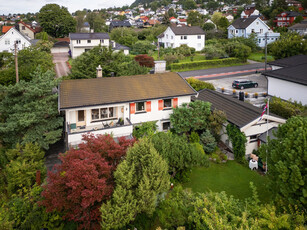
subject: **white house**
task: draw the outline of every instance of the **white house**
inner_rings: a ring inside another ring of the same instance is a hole
[[[27,47],[31,46],[31,42],[30,38],[27,37],[21,33],[16,29],[13,27],[8,31],[4,34],[5,35],[0,36],[0,52],[4,52],[5,51],[13,53],[15,49],[14,47],[15,41],[17,44],[17,49],[20,50],[21,50]]]
[[[272,32],[270,28],[258,17],[251,17],[247,18],[239,18],[232,23],[227,29],[228,29],[228,38],[240,37],[244,37],[247,38],[252,34],[256,34],[257,38],[258,46],[263,47],[265,47],[265,40],[267,37],[267,44],[271,43],[275,41],[280,37],[280,33],[276,33]]]
[[[307,35],[307,19],[304,20],[300,23],[295,24],[289,27],[288,26],[288,30],[293,31],[291,32],[296,32],[303,36],[306,35]]]
[[[269,71],[262,73],[267,77],[268,83],[268,94],[274,96],[279,97],[284,100],[289,100],[301,102],[303,105],[307,105],[307,55],[298,55],[274,61],[269,63],[272,67],[273,71]]]
[[[71,33],[69,34],[70,42],[70,46],[71,54],[72,58],[75,58],[79,56],[84,52],[88,51],[96,46],[100,45],[103,46],[109,46],[110,38],[108,34],[109,33]]]
[[[232,150],[232,144],[230,141],[226,131],[226,127],[228,124],[232,124],[239,128],[245,135],[247,139],[245,155],[252,153],[252,151],[260,146],[261,141],[260,136],[268,130],[278,127],[278,125],[282,124],[286,122],[286,120],[271,114],[264,114],[261,120],[260,119],[263,109],[256,107],[249,103],[244,102],[230,96],[211,90],[206,89],[199,91],[199,96],[195,99],[199,100],[206,101],[211,103],[211,110],[217,109],[225,112],[227,118],[227,122],[223,126],[221,140]]]
[[[165,48],[169,47],[174,48],[180,47],[182,45],[187,45],[190,47],[195,48],[196,51],[201,51],[205,46],[205,33],[201,27],[197,26],[184,26],[180,27],[174,26],[169,26],[163,33],[158,36],[158,41],[159,43],[164,45]]]
[[[113,47],[111,48],[116,51],[123,50],[126,55],[129,54],[129,48],[127,47],[111,41],[109,36],[108,33],[70,33],[69,36],[70,40],[70,44],[71,58],[75,58],[79,56],[83,53],[88,51],[98,45],[109,47],[109,46]]]
[[[176,73],[166,73],[145,75],[103,78],[99,77],[92,79],[64,80],[61,84],[59,90],[59,110],[65,112],[65,125],[66,141],[69,146],[74,146],[82,142],[82,135],[87,133],[100,134],[113,134],[114,137],[127,136],[131,136],[134,126],[149,121],[156,121],[159,131],[168,130],[170,127],[170,115],[172,112],[172,108],[191,101],[191,96],[195,96],[197,93],[185,80]]]

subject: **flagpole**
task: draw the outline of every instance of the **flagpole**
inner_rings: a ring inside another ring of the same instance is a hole
[[[267,157],[268,153],[268,131],[269,131],[268,127],[269,109],[269,99],[270,99],[268,96],[267,109],[267,130],[266,141],[267,145],[266,154],[266,173],[267,175],[268,167],[268,155]]]

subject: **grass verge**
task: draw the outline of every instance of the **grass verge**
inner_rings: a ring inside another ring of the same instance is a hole
[[[236,198],[240,199],[244,199],[252,196],[252,192],[249,186],[251,181],[257,188],[259,198],[261,202],[266,203],[270,201],[271,197],[267,187],[268,182],[268,178],[257,173],[242,165],[241,165],[234,161],[228,161],[224,164],[217,164],[213,163],[207,168],[201,167],[197,167],[193,168],[190,177],[190,182],[185,183],[182,185],[186,188],[191,188],[193,192],[205,192],[209,191],[218,192],[225,191],[228,195],[232,195]]]

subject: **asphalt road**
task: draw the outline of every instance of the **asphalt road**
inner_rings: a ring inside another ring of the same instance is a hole
[[[70,72],[70,71],[67,65],[66,60],[67,62],[69,58],[67,53],[53,53],[53,63],[55,63],[55,69],[57,78],[59,78],[63,76],[67,76]]]
[[[236,66],[227,67],[215,68],[207,69],[190,71],[182,72],[178,72],[178,74],[185,78],[192,77],[196,78],[200,80],[205,80],[219,79],[227,77],[231,77],[242,76],[246,75],[253,74],[257,71],[260,72],[260,71],[264,71],[265,64],[263,63],[253,63],[255,64],[251,64]]]

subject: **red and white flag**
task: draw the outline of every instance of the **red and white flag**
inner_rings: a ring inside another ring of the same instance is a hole
[[[262,118],[266,111],[268,107],[268,101],[263,109],[263,111],[259,120],[258,119],[258,123]]]

